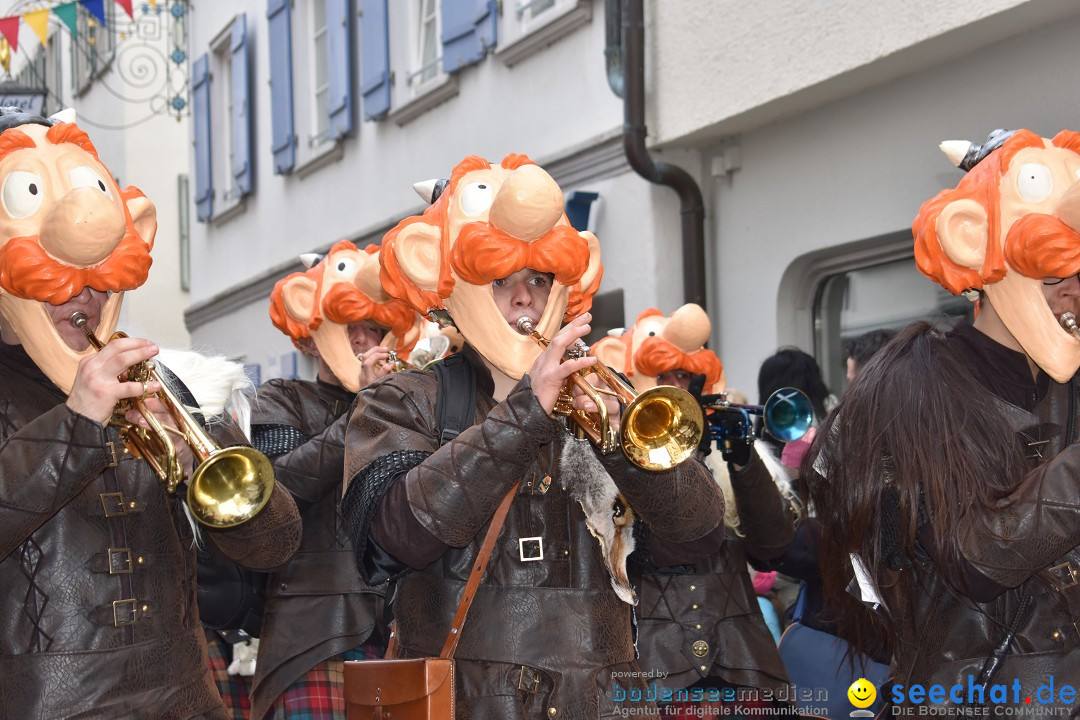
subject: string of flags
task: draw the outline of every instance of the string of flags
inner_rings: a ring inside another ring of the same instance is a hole
[[[21,23],[26,23],[37,36],[43,45],[47,45],[49,14],[53,14],[68,28],[74,37],[78,38],[77,7],[81,5],[101,26],[107,26],[105,5],[108,0],[74,0],[51,7],[35,10],[17,15],[0,18],[0,34],[13,53],[18,51],[18,39]],[[133,19],[133,0],[112,0],[117,4]],[[147,0],[150,6],[156,10],[157,0]]]

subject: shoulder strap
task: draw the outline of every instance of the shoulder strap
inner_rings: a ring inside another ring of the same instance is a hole
[[[438,394],[436,403],[437,427],[440,432],[440,446],[448,443],[473,424],[475,416],[476,392],[476,380],[473,370],[463,356],[459,353],[448,357],[433,365],[438,385]]]
[[[510,507],[521,483],[518,480],[505,496],[493,516],[477,558],[465,587],[454,619],[450,631],[440,655],[443,658],[452,658],[461,635],[461,630],[481,579],[484,573],[497,539],[500,534]]]

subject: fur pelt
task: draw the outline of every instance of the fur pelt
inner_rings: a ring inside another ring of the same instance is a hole
[[[250,407],[244,392],[253,385],[245,373],[242,365],[219,356],[206,356],[193,351],[168,349],[162,349],[158,356],[160,362],[182,380],[200,404],[199,408],[189,408],[189,410],[197,410],[209,421],[229,411],[246,435],[250,433]]]
[[[633,533],[635,515],[598,459],[592,446],[587,440],[570,439],[565,440],[560,461],[560,475],[562,487],[580,504],[585,514],[587,527],[599,543],[612,586],[618,597],[628,604],[636,605],[638,600],[627,576],[626,561],[635,548]],[[622,513],[616,518],[617,508],[622,508]]]

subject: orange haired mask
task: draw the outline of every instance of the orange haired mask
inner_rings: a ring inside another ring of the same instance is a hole
[[[535,342],[510,326],[497,309],[490,284],[525,268],[553,274],[555,279],[537,329],[550,338],[565,321],[589,309],[602,273],[598,241],[591,233],[574,231],[563,214],[563,192],[549,175],[523,155],[508,155],[497,168],[481,158],[470,156],[457,165],[441,193],[423,215],[405,219],[383,237],[382,281],[389,295],[402,299],[423,315],[434,309],[446,309],[464,338],[494,367],[515,380],[525,373],[541,350]],[[431,186],[421,193],[430,201]]]
[[[370,246],[362,252],[350,241],[342,241],[335,244],[326,256],[306,271],[294,273],[278,281],[271,294],[270,314],[274,326],[290,337],[301,350],[300,340],[311,337],[324,360],[343,387],[353,392],[358,392],[361,364],[353,350],[347,329],[350,324],[370,320],[389,329],[381,344],[397,349],[404,359],[419,337],[422,319],[408,306],[387,296],[379,283],[378,247]]]
[[[1080,272],[1080,134],[1064,130],[1050,141],[1024,129],[1013,133],[997,130],[983,146],[955,142],[943,143],[942,148],[954,163],[970,171],[954,189],[944,190],[923,205],[913,224],[918,269],[953,293],[981,289],[1004,325],[1030,359],[1060,383],[1070,379],[1080,366],[1080,341],[1061,326],[1042,289],[1043,278],[1065,278]]]
[[[31,358],[64,393],[70,390],[80,358],[94,352],[83,339],[78,347],[69,346],[59,334],[45,306],[51,306],[57,318],[65,316],[68,302],[88,289],[109,294],[100,310],[89,322],[99,338],[108,339],[115,328],[124,292],[141,286],[147,278],[157,224],[155,206],[134,186],[121,190],[100,160],[88,136],[74,124],[74,114],[67,111],[55,117],[59,122],[5,112],[0,117],[0,312],[4,318],[4,342],[22,344]]]

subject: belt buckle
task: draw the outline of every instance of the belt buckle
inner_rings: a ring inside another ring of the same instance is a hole
[[[526,666],[522,665],[519,674],[519,679],[517,689],[526,692],[533,694],[539,693],[540,687],[540,675]],[[526,684],[525,671],[529,671],[531,675],[531,687]]]
[[[105,445],[110,456],[110,461],[106,467],[113,468],[118,467],[119,459],[116,449],[115,443],[112,441],[107,441]]]
[[[535,537],[519,538],[519,560],[522,562],[529,562],[540,561],[544,559],[543,537],[537,536]],[[526,546],[527,542],[530,546]]]
[[[130,548],[113,548],[109,547],[106,552],[108,571],[110,575],[125,574],[129,574],[133,572],[131,552]],[[120,566],[114,563],[114,557],[118,558],[120,562]]]
[[[113,601],[113,622],[115,627],[122,627],[135,624],[138,619],[137,599],[133,598]],[[129,606],[128,611],[129,615],[127,619],[121,619],[118,611],[124,606]]]
[[[127,510],[122,493],[118,492],[108,492],[98,494],[106,517],[123,516],[127,514]]]
[[[1048,569],[1051,578],[1055,585],[1055,590],[1062,591],[1078,585],[1078,572],[1071,562],[1067,561]]]

